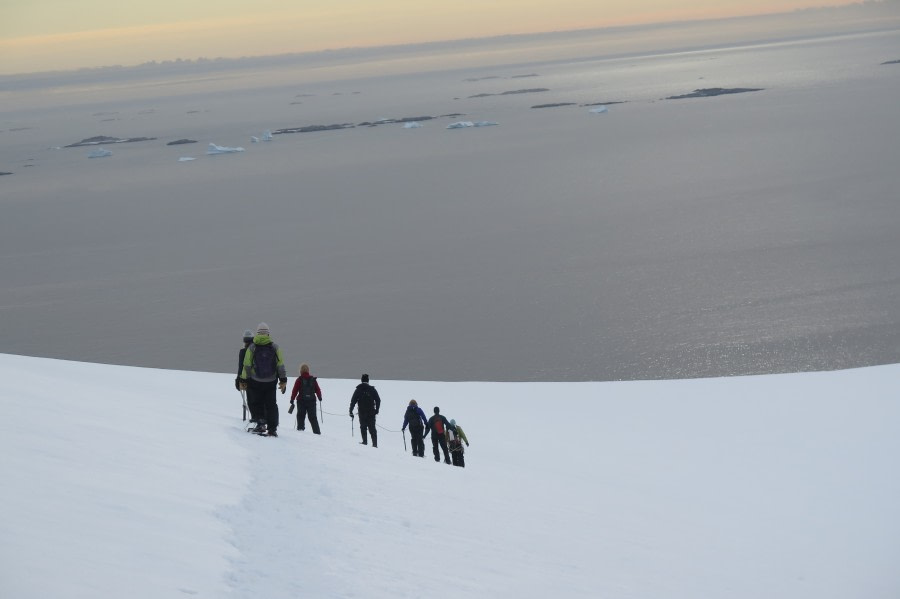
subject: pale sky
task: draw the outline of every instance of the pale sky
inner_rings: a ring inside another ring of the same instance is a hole
[[[252,56],[341,48],[397,44],[644,23],[782,12],[803,8],[849,4],[848,0],[449,0],[445,2],[430,0],[187,0],[0,0],[0,74],[69,69],[117,64],[128,65],[157,60]]]

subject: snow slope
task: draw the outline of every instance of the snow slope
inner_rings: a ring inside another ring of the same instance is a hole
[[[240,400],[229,375],[155,370],[0,355],[0,376],[5,382],[0,430],[0,596],[7,598],[326,597],[515,597],[895,599],[900,590],[900,483],[897,476],[900,445],[899,365],[835,372],[722,379],[609,383],[476,384],[373,381],[383,398],[379,449],[361,446],[346,413],[355,380],[321,380],[326,412],[321,436],[294,431],[280,395],[283,423],[279,439],[263,438],[243,433]],[[428,414],[435,404],[463,426],[471,442],[465,470],[433,462],[427,442],[425,460],[405,453],[399,429],[408,399],[416,398]]]

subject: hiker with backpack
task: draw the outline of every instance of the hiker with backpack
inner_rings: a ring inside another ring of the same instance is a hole
[[[242,391],[240,384],[244,361],[247,349],[253,340],[253,334],[249,329],[244,331],[243,338],[244,347],[239,350],[239,356],[237,374],[235,380],[235,389],[243,392],[245,396],[244,415],[243,419],[247,421],[247,412],[249,411],[250,422],[255,424],[257,420],[257,416],[259,411],[256,404],[249,391]]]
[[[416,400],[411,399],[406,410],[402,427],[402,432],[408,425],[411,435],[411,440],[413,456],[424,457],[424,452],[425,448],[424,441],[424,432],[427,421],[424,411],[418,406]]]
[[[254,397],[260,407],[260,412],[256,428],[252,431],[261,434],[266,432],[268,436],[277,437],[277,429],[279,422],[279,416],[276,398],[276,384],[282,394],[286,391],[287,378],[280,348],[272,341],[267,323],[260,323],[253,341],[246,351],[239,384],[242,390],[247,390],[249,395]]]
[[[439,447],[443,451],[444,461],[447,465],[451,463],[448,451],[447,441],[445,433],[450,424],[444,416],[440,414],[440,407],[434,406],[434,414],[427,422],[424,436],[428,436],[429,432],[432,434],[432,442],[434,458],[436,462],[440,462]]]
[[[351,419],[354,415],[352,410],[358,405],[359,424],[362,438],[361,444],[367,445],[367,431],[371,433],[372,441],[372,446],[377,448],[376,416],[379,412],[381,400],[375,387],[369,384],[369,375],[364,373],[361,377],[361,382],[356,388],[351,399],[349,411]]]
[[[465,467],[464,458],[464,452],[462,442],[469,446],[468,440],[461,426],[456,423],[455,419],[451,419],[446,430],[446,436],[453,466]]]
[[[305,430],[305,421],[308,416],[313,433],[320,434],[320,429],[317,414],[316,400],[322,402],[322,393],[316,378],[310,375],[310,369],[308,364],[304,363],[300,365],[300,374],[293,387],[290,401],[292,410],[296,398],[298,404],[297,425],[297,430],[301,431]]]

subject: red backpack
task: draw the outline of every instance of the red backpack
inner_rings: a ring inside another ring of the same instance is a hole
[[[443,421],[441,417],[437,417],[434,422],[434,430],[436,434],[443,435],[444,431]]]

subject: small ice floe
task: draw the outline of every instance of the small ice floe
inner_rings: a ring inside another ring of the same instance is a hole
[[[178,161],[181,162],[187,162],[196,160],[196,158],[194,157],[179,157]]]
[[[251,136],[251,143],[258,143],[261,141],[267,142],[269,141],[273,141],[273,136],[271,130],[266,130],[261,137]]]
[[[245,151],[243,147],[231,147],[219,146],[213,143],[209,143],[207,155],[212,155],[232,153],[243,152]]]
[[[588,111],[593,114],[601,114],[608,113],[608,107],[606,106],[599,106],[592,108]]]
[[[416,121],[412,121],[414,122],[408,122],[403,124],[403,128],[406,129],[422,128],[423,126],[420,122]]]
[[[93,150],[88,154],[88,158],[99,158],[111,156],[112,152],[103,148],[98,148]]]
[[[475,127],[479,127],[496,126],[500,124],[498,122],[488,121],[479,121],[475,122],[467,121],[462,121],[454,123],[447,126],[447,129],[458,129]]]

